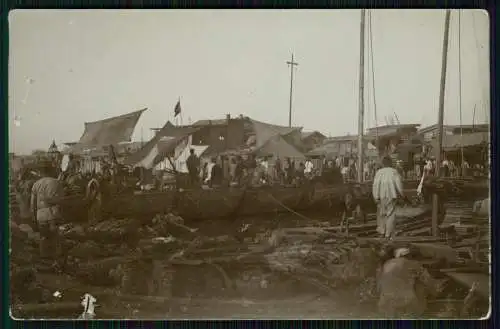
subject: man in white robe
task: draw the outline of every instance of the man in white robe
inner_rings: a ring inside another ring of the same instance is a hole
[[[310,179],[313,175],[313,172],[314,166],[312,162],[309,158],[307,158],[305,164],[304,169],[304,173],[305,177]]]
[[[392,167],[392,161],[390,157],[384,157],[382,161],[383,168],[378,170],[375,175],[372,192],[374,199],[377,204],[378,213],[377,214],[377,232],[387,239],[392,238],[394,233],[395,225],[397,203],[397,199],[404,196],[403,191],[402,179],[397,170]]]

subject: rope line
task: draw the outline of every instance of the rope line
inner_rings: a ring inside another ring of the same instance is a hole
[[[285,209],[303,219],[308,220],[312,220],[312,219],[305,216],[299,213],[288,207],[284,204],[278,200],[270,193],[268,193],[268,196],[279,205]]]

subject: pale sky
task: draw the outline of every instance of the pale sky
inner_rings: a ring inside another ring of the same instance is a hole
[[[201,119],[221,119],[229,112],[232,116],[243,114],[258,120],[288,126],[290,70],[286,63],[293,52],[299,67],[295,70],[292,125],[304,127],[305,131],[317,130],[332,136],[357,133],[360,41],[360,10],[17,10],[10,13],[9,108],[10,150],[19,153],[28,153],[35,149],[47,149],[53,139],[59,144],[78,140],[83,132],[84,123],[130,112],[147,107],[134,133],[134,140],[148,139],[152,136],[149,128],[160,127],[168,120],[172,120],[175,103],[181,97],[184,124]],[[401,123],[419,123],[426,126],[437,122],[445,10],[372,10],[373,54],[378,124],[384,124],[384,117],[396,112]],[[489,115],[489,17],[486,11],[462,10],[461,19],[462,123],[472,124],[475,105],[475,123],[484,123]],[[458,11],[454,10],[451,17],[450,40],[445,108],[445,124],[460,124],[459,102]],[[366,64],[366,112],[365,128],[374,126],[375,119],[371,88],[371,71]],[[365,47],[366,63],[370,53]]]

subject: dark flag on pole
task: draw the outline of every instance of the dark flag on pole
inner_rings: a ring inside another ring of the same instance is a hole
[[[174,111],[174,117],[175,117],[181,113],[181,106],[180,101],[179,99],[175,106]]]

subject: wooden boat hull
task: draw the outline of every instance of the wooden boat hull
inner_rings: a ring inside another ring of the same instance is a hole
[[[330,210],[339,210],[342,205],[343,201],[343,197],[350,191],[350,185],[344,184],[334,186],[320,186],[315,188],[313,193],[312,198],[306,209],[310,209],[319,211]]]
[[[239,216],[251,216],[261,214],[277,213],[295,211],[340,209],[344,195],[353,188],[351,184],[342,184],[333,186],[302,186],[298,187],[270,186],[243,188],[202,189],[191,189],[178,191],[143,192],[115,195],[107,198],[102,207],[102,214],[104,218],[119,218],[153,216],[160,213],[175,212],[182,217],[188,220],[200,220]],[[64,216],[69,221],[85,221],[87,214],[87,205],[82,195],[74,195],[66,198],[62,208]]]
[[[341,211],[344,195],[351,191],[358,184],[341,184],[333,186],[326,186],[318,184],[314,186],[288,187],[283,186],[240,188],[204,189],[191,189],[179,191],[143,192],[111,196],[104,204],[102,209],[103,217],[112,218],[140,217],[175,211],[182,217],[188,220],[199,220],[239,216],[249,216],[261,214],[311,210],[318,211]],[[489,196],[489,182],[485,180],[471,180],[455,178],[440,178],[439,180],[453,184],[464,192],[455,197],[480,199]],[[64,216],[70,222],[86,221],[87,216],[86,203],[82,195],[75,195],[67,197],[62,207]],[[404,188],[409,191],[416,190],[419,182],[415,180],[404,181]],[[366,182],[363,188],[363,197],[370,198],[370,182]]]
[[[246,192],[242,205],[237,213],[238,215],[245,216],[249,216],[261,214],[278,213],[293,210],[298,210],[304,201],[304,198],[307,198],[307,189],[303,187],[283,187],[267,187],[249,188]]]
[[[153,216],[156,214],[170,212],[174,206],[176,191],[156,191],[154,192],[142,192],[131,194],[113,196],[107,201],[103,207],[103,215],[109,217],[123,218],[127,217],[148,216]]]
[[[218,218],[228,217],[236,213],[245,196],[245,192],[244,189],[229,188],[227,189],[217,189],[207,190],[203,189],[189,190],[178,192],[178,200],[175,205],[175,210],[182,218],[192,220],[198,220]]]

